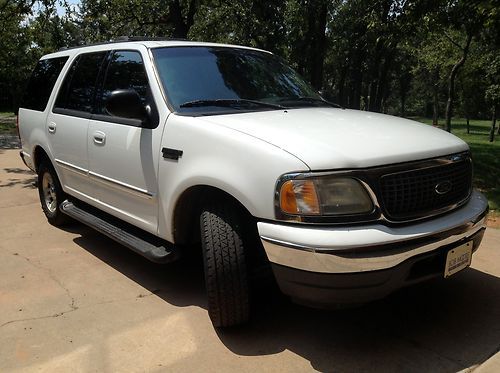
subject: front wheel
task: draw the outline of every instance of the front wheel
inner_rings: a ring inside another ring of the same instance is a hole
[[[213,205],[204,209],[200,216],[201,234],[206,284],[208,299],[208,311],[214,327],[229,327],[247,322],[249,318],[249,293],[241,223],[241,218],[236,208],[224,203],[214,203]]]
[[[40,165],[38,172],[38,188],[40,200],[43,212],[46,216],[49,223],[56,226],[60,226],[66,223],[70,219],[60,210],[59,205],[65,200],[65,195],[63,191],[54,169],[50,163],[44,162]]]

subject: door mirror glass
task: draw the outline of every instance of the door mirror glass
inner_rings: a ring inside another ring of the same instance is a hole
[[[140,120],[143,122],[147,122],[148,115],[148,111],[142,102],[138,93],[132,89],[121,89],[111,92],[106,101],[105,109],[110,115],[120,117]]]

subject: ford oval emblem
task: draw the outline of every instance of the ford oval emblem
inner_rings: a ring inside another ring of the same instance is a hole
[[[452,183],[449,181],[444,181],[437,184],[436,184],[434,189],[437,194],[442,195],[443,195],[449,192],[452,188]]]

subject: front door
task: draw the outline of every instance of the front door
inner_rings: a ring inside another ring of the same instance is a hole
[[[113,52],[103,79],[102,92],[99,96],[96,111],[89,123],[88,138],[89,174],[102,208],[111,214],[153,233],[157,231],[158,203],[158,189],[157,175],[159,151],[162,127],[156,124],[156,128],[144,128],[140,121],[114,115],[107,110],[106,103],[112,92],[119,90],[133,90],[137,92],[143,104],[152,112],[156,111],[142,57],[139,51],[127,50]]]

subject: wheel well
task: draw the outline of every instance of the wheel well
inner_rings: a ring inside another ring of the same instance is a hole
[[[199,221],[199,217],[204,205],[204,201],[217,199],[222,203],[230,203],[239,209],[244,218],[254,220],[246,208],[237,200],[229,194],[217,188],[205,185],[199,185],[191,187],[182,193],[176,204],[173,217],[173,223],[174,241],[176,244],[185,245],[194,244],[200,242]]]
[[[38,169],[43,160],[46,160],[50,162],[50,158],[49,157],[45,151],[41,146],[36,146],[34,150],[34,159],[33,157],[34,163],[35,171],[38,172]]]
[[[264,268],[269,269],[269,263],[258,234],[257,225],[257,221],[243,205],[235,198],[231,195],[219,189],[204,185],[198,185],[190,188],[183,192],[176,204],[173,217],[173,223],[174,241],[176,245],[192,248],[198,247],[201,241],[200,230],[200,215],[204,207],[205,201],[211,201],[216,200],[221,203],[229,203],[231,206],[239,211],[243,230],[242,232],[246,247],[252,249],[246,251],[246,261],[251,274],[255,271]]]

